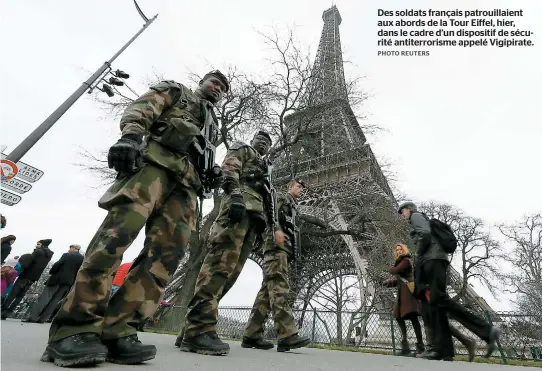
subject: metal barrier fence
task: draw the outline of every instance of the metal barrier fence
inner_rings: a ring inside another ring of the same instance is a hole
[[[309,336],[314,344],[331,345],[390,351],[395,354],[401,350],[401,335],[399,327],[390,313],[373,312],[369,313],[353,312],[343,312],[339,313],[323,310],[308,310],[303,313],[301,310],[294,310],[294,316],[300,325],[300,335]],[[492,357],[501,358],[505,364],[509,359],[542,361],[542,314],[535,315],[505,312],[491,314],[485,312],[485,319],[490,321],[503,331],[498,346],[498,350],[493,353]],[[251,307],[220,307],[219,312],[219,319],[216,332],[222,337],[236,339],[242,339],[244,330],[251,311]],[[150,320],[146,328],[158,331],[178,332],[182,321],[181,308],[173,306],[160,309],[155,317]],[[476,350],[477,356],[484,356],[486,344],[456,321],[452,320],[449,322],[476,342]],[[272,319],[267,320],[264,337],[271,340],[276,338],[276,333]],[[416,340],[412,327],[407,320],[408,342],[414,351]],[[454,342],[457,355],[467,355],[467,349],[454,337]],[[423,319],[419,317],[420,322],[423,330]]]

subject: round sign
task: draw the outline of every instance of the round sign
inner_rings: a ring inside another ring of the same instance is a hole
[[[16,176],[18,172],[18,168],[16,164],[13,162],[9,160],[3,159],[0,160],[1,165],[0,170],[1,176],[1,180],[4,181],[8,181]]]

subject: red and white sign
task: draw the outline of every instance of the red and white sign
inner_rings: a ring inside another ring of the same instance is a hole
[[[13,162],[9,160],[3,159],[0,160],[1,166],[0,170],[1,176],[1,180],[4,181],[8,181],[15,177],[18,173],[18,169],[17,165]]]

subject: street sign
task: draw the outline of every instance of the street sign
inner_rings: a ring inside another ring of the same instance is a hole
[[[10,192],[3,189],[1,189],[1,203],[9,206],[13,206],[21,201],[21,196],[15,194]]]
[[[9,160],[1,159],[0,162],[0,166],[1,164],[0,170],[1,180],[4,181],[8,181],[16,176],[18,172],[18,168],[16,164],[13,162]]]
[[[2,188],[6,188],[17,193],[22,194],[27,192],[31,190],[32,189],[32,185],[21,180],[17,178],[13,178],[7,181],[2,181],[2,185],[1,183]]]
[[[25,163],[19,160],[16,165],[18,169],[17,177],[23,180],[33,183],[41,179],[44,174],[44,172]],[[4,159],[8,156],[1,152],[2,159]]]

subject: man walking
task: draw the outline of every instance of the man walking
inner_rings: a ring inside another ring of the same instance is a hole
[[[118,172],[116,181],[99,201],[99,207],[108,210],[108,215],[91,241],[82,266],[77,275],[74,286],[52,322],[48,344],[41,361],[53,361],[57,366],[93,365],[106,361],[124,364],[137,364],[155,357],[156,346],[142,344],[137,338],[137,326],[142,319],[152,316],[161,301],[165,288],[183,256],[191,234],[195,229],[197,198],[204,188],[217,188],[221,182],[220,167],[210,167],[203,157],[208,142],[215,145],[218,135],[212,104],[217,103],[229,89],[229,82],[219,70],[205,74],[194,93],[183,85],[172,81],[165,81],[155,85],[126,108],[120,122],[122,137],[109,149],[108,164]],[[146,235],[143,250],[135,260],[121,287],[109,300],[112,282],[111,275],[121,263],[122,256],[144,226]],[[203,133],[211,133],[211,138],[204,138]]]
[[[432,328],[434,332],[433,353],[426,355],[427,359],[452,361],[455,354],[448,319],[448,314],[487,343],[486,357],[490,356],[494,350],[500,331],[479,317],[471,313],[457,302],[451,299],[446,291],[447,281],[447,271],[450,261],[446,252],[432,233],[429,221],[425,215],[417,211],[416,205],[411,202],[406,202],[400,205],[398,212],[409,220],[411,227],[411,236],[417,248],[418,269],[421,271],[416,273],[422,276],[421,280],[429,285]]]
[[[3,320],[11,316],[13,312],[22,300],[33,283],[39,280],[40,277],[52,258],[54,252],[48,248],[52,241],[51,239],[45,239],[37,242],[36,247],[32,253],[33,254],[23,254],[19,260],[22,270],[21,274],[18,277],[2,305],[2,311],[1,318]]]
[[[38,300],[32,309],[30,315],[22,322],[35,322],[42,323],[49,319],[52,315],[60,301],[67,295],[75,280],[77,273],[83,262],[84,258],[80,251],[80,245],[71,245],[67,253],[64,253],[60,259],[54,263],[49,272],[50,276],[46,282],[45,287]]]
[[[263,340],[264,326],[270,311],[274,314],[275,327],[278,335],[277,351],[281,352],[302,347],[310,343],[310,338],[298,336],[298,330],[291,310],[287,301],[287,296],[290,290],[288,278],[288,264],[295,255],[297,236],[296,216],[297,212],[297,201],[305,185],[300,179],[293,179],[287,184],[288,192],[277,199],[278,223],[274,231],[268,231],[275,234],[275,240],[268,234],[264,248],[264,275],[262,285],[256,297],[250,317],[245,330],[241,347],[246,348],[269,349],[273,348],[273,343]]]
[[[261,238],[266,228],[269,212],[272,207],[266,200],[270,200],[270,185],[266,180],[270,166],[263,157],[267,154],[272,144],[270,134],[261,130],[256,133],[250,145],[238,141],[230,147],[222,164],[224,179],[223,189],[225,193],[221,202],[219,214],[211,228],[209,242],[211,246],[200,271],[196,285],[194,296],[189,304],[189,310],[186,317],[184,337],[180,346],[182,351],[213,355],[229,354],[229,345],[221,341],[215,332],[218,319],[218,305],[226,286],[231,288],[235,282],[232,279],[235,272],[240,272],[252,250],[257,238]]]

